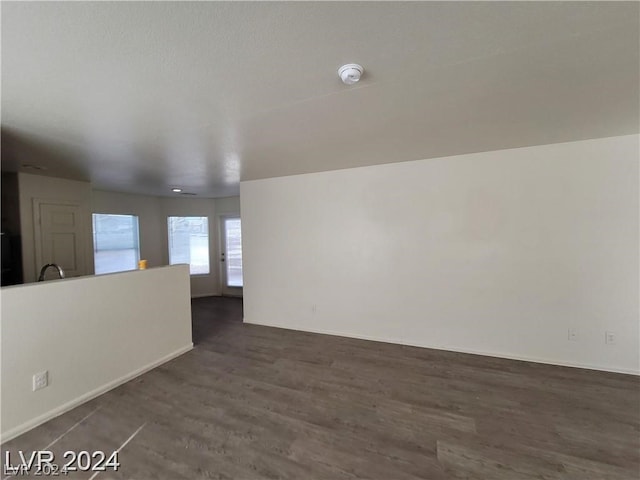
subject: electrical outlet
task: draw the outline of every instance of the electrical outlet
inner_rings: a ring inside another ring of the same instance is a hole
[[[577,329],[573,328],[569,328],[568,331],[568,340],[571,341],[578,341],[578,333]]]
[[[44,371],[33,375],[33,391],[36,391],[44,388],[48,386],[48,371]]]
[[[314,304],[311,306],[311,310],[313,314],[315,314],[317,310],[317,306],[318,305]]]
[[[616,342],[616,337],[615,332],[610,331],[606,331],[605,334],[605,343],[608,344],[615,344]]]

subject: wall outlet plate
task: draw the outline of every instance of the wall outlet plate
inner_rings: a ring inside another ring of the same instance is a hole
[[[36,391],[44,388],[48,386],[48,371],[42,371],[44,372],[40,372],[33,375],[33,391]]]
[[[610,331],[606,331],[605,334],[605,343],[608,344],[615,344],[616,342],[616,336],[615,332]]]
[[[573,328],[569,328],[568,331],[568,340],[571,341],[577,341],[578,339],[578,333],[577,329]]]

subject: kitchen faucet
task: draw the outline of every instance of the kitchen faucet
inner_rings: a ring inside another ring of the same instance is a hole
[[[60,279],[64,279],[65,275],[63,270],[59,265],[52,263],[43,266],[40,272],[39,279],[38,277],[38,282],[44,281],[45,279],[45,274],[46,270],[50,267],[53,267],[57,269],[59,276]]]

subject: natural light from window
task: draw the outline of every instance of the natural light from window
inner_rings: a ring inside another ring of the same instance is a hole
[[[202,275],[210,273],[209,254],[209,240],[208,217],[184,217],[170,216],[168,220],[169,256],[169,262],[171,265],[178,264],[190,264],[190,275]]]
[[[243,287],[242,254],[241,220],[238,218],[229,218],[224,220],[225,230],[226,260],[226,278],[228,287]]]
[[[93,214],[94,265],[96,274],[102,274],[134,270],[138,268],[138,262],[140,258],[138,217],[131,215],[99,214]]]
[[[242,230],[241,223],[239,218],[228,218],[224,220],[225,242],[227,253],[226,274],[227,272],[227,287],[242,287]]]

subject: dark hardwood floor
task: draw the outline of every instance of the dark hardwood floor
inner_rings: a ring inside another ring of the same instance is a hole
[[[302,479],[525,479],[628,480],[640,478],[640,381],[638,377],[499,359],[277,329],[243,324],[241,299],[207,298],[193,301],[194,350],[3,445],[10,452],[49,448],[60,458],[66,450],[120,450],[120,470],[100,473],[95,479],[135,479],[222,478],[241,479],[283,478]],[[67,478],[91,478],[92,472],[70,474]]]

